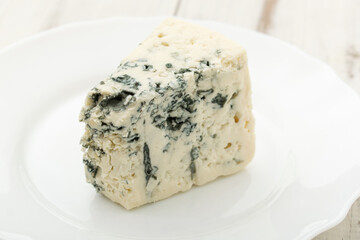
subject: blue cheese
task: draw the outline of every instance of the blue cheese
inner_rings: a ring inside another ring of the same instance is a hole
[[[124,59],[114,73],[91,90],[88,94],[79,119],[86,124],[85,132],[81,140],[84,152],[83,160],[87,179],[97,190],[113,201],[129,209],[166,198],[176,193],[189,190],[193,185],[202,185],[219,177],[237,172],[244,168],[253,158],[255,147],[254,122],[252,111],[250,81],[245,50],[234,42],[219,34],[198,26],[174,19],[167,19],[157,29],[128,56]]]

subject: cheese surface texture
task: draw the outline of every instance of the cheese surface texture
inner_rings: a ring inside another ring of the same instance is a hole
[[[202,185],[220,176],[232,174],[241,170],[253,159],[255,148],[254,119],[252,113],[250,81],[245,50],[234,42],[219,34],[205,28],[174,19],[167,19],[144,41],[128,56],[123,60],[114,73],[91,90],[88,94],[80,114],[80,120],[86,124],[85,132],[81,140],[84,152],[83,160],[87,179],[97,190],[113,201],[129,209],[166,198],[176,193],[189,190],[193,185]]]

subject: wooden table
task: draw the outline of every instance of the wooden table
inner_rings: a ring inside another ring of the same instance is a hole
[[[291,43],[312,55],[328,63],[347,84],[360,94],[360,0],[150,0],[0,0],[0,49],[10,44],[33,34],[65,24],[79,21],[99,19],[115,16],[148,16],[171,15],[197,19],[203,19],[219,21],[262,32]],[[360,198],[353,205],[345,219],[337,226],[317,236],[316,240],[360,239]]]

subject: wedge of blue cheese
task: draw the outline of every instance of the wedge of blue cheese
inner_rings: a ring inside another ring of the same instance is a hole
[[[83,162],[85,167],[87,181],[106,197],[128,209],[169,197],[176,193],[189,190],[193,185],[201,185],[213,180],[220,176],[236,173],[245,167],[253,158],[255,147],[254,122],[252,112],[250,81],[245,50],[236,43],[219,34],[205,28],[174,19],[167,19],[143,42],[128,56],[124,59],[114,73],[91,90],[88,94],[79,119],[86,124],[85,132],[81,140],[84,152]]]

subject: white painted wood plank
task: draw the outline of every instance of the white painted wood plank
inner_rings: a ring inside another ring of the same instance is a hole
[[[91,20],[117,16],[149,16],[172,15],[178,0],[154,0],[150,1],[138,0],[78,0],[74,1],[70,0],[0,0],[0,48],[32,34],[42,31],[64,24],[73,22]]]
[[[314,240],[337,240],[341,239],[346,240],[359,240],[360,238],[360,199],[358,199],[353,205],[346,217],[340,224],[333,228],[325,232],[320,234],[316,237],[315,236]]]
[[[150,1],[138,0],[79,0],[73,1],[69,0],[66,6],[66,10],[62,16],[60,22],[65,23],[77,21],[81,21],[91,19],[95,19],[116,16],[147,16],[172,15],[174,10],[176,6],[177,0],[152,0]]]
[[[277,2],[274,7],[271,19],[269,20],[268,27],[264,31],[268,34],[287,41],[293,43],[312,55],[326,62],[335,69],[338,75],[354,89],[360,94],[360,72],[359,68],[360,56],[360,2],[357,0],[301,0],[283,0]]]
[[[51,16],[53,9],[57,4],[58,0],[47,0],[49,1],[33,0],[29,1],[23,0],[18,1],[6,0],[0,0],[0,44],[0,48],[8,44],[37,32],[41,31],[43,23],[47,21]]]
[[[220,0],[222,1],[214,0],[182,0],[179,9],[177,13],[178,16],[189,18],[200,19],[212,20],[222,22],[239,26],[250,29],[255,29],[261,14],[262,7],[263,3],[262,0],[248,1],[250,0]]]

